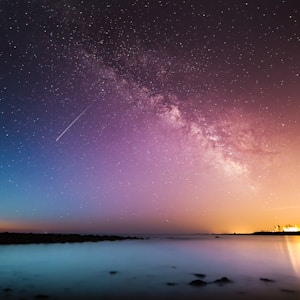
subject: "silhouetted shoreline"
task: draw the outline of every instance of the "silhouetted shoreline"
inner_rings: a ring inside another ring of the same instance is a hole
[[[73,243],[92,242],[111,241],[134,240],[141,239],[143,238],[132,237],[126,236],[128,237],[113,235],[102,235],[104,236],[96,235],[91,235],[69,234],[61,234],[47,233],[43,234],[35,233],[14,233],[4,232],[0,234],[0,245],[17,244],[38,244],[61,243]]]
[[[259,232],[254,232],[253,235],[269,235],[284,236],[300,236],[300,232],[266,232],[263,231]]]
[[[145,238],[139,237],[124,236],[112,235],[94,235],[90,234],[86,235],[76,234],[67,234],[45,233],[20,233],[2,232],[0,235],[0,245],[17,244],[33,244],[66,243],[73,243],[92,242],[111,241],[134,240],[142,240]],[[272,232],[263,231],[259,232],[247,233],[223,234],[215,235],[216,238],[222,237],[224,235],[255,235],[278,236],[300,236],[300,232]]]

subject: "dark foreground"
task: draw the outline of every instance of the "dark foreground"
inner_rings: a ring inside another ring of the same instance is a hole
[[[112,241],[117,241],[133,239],[139,239],[134,237],[127,237],[112,235],[106,235],[102,236],[98,235],[91,235],[69,234],[46,234],[24,233],[11,233],[5,232],[0,234],[0,245],[17,244],[39,244],[62,243],[74,243],[89,242]]]

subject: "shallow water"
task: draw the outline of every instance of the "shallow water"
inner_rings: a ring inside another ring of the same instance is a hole
[[[285,237],[281,236],[221,236],[217,238],[209,236],[200,236],[164,238],[154,238],[147,240],[135,240],[91,243],[32,245],[14,245],[0,246],[0,299],[145,299],[271,299],[300,299],[300,237],[294,236]],[[195,287],[188,284],[197,278],[193,273],[200,273],[206,275],[202,280],[207,282],[207,286]],[[220,285],[212,282],[224,276],[230,279],[230,283]],[[265,282],[259,278],[268,278],[275,282]]]

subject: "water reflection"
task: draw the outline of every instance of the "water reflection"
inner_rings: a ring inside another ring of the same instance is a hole
[[[300,275],[300,237],[287,237],[223,236],[217,240],[212,236],[196,236],[192,238],[176,239],[155,239],[140,241],[133,241],[69,244],[0,246],[0,299],[7,297],[11,299],[30,298],[40,294],[48,295],[57,299],[98,299],[102,297],[113,297],[117,299],[141,297],[145,299],[162,298],[183,299],[207,299],[227,296],[233,299],[239,299],[242,294],[244,299],[267,295],[277,299],[286,296],[285,291],[291,291],[296,295],[300,295],[299,283]],[[200,273],[205,275],[204,279],[208,284],[202,289],[190,287],[189,283],[196,278],[194,273]],[[234,283],[223,286],[209,283],[224,276],[230,278]],[[272,279],[275,283],[260,282],[261,277]],[[11,288],[10,292],[4,291]]]
[[[300,276],[300,236],[286,236],[285,239],[289,257],[291,264],[295,273],[299,276]]]

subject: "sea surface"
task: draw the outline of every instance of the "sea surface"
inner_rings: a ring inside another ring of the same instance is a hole
[[[109,242],[61,244],[6,245],[0,247],[0,299],[147,299],[300,299],[300,236],[268,236],[236,235],[197,235],[189,236],[155,237],[143,240],[130,240]],[[199,286],[189,285],[192,281],[197,279],[205,281],[207,285]],[[215,283],[214,281],[226,276],[231,282]]]

